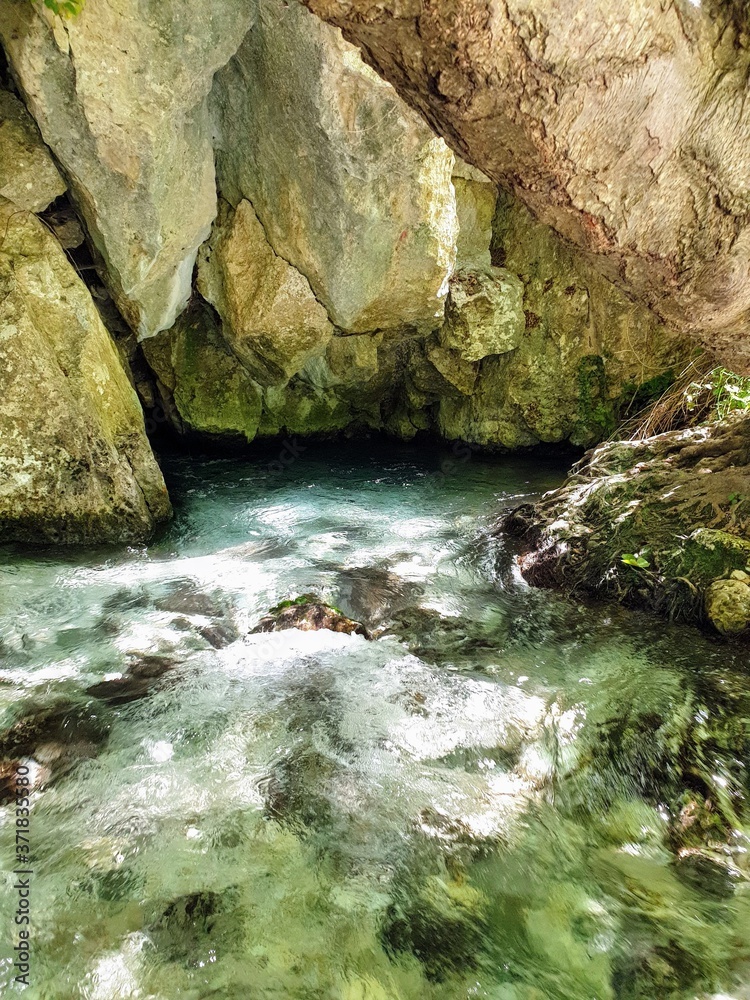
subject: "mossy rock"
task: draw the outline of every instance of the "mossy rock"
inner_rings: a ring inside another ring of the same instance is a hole
[[[252,631],[253,633],[276,632],[294,628],[304,631],[328,630],[341,633],[361,635],[367,639],[372,637],[364,625],[349,618],[338,609],[321,601],[314,594],[306,594],[283,602],[273,607]]]

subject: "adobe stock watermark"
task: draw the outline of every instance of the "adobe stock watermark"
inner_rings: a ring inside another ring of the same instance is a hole
[[[16,972],[15,981],[25,986],[31,985],[31,914],[32,910],[31,897],[31,881],[34,873],[31,867],[31,817],[30,794],[32,783],[29,765],[18,762],[16,766],[14,778],[14,797],[10,800],[15,802],[15,862],[13,890],[16,894],[16,903],[13,917],[15,937],[13,948],[13,967]]]
[[[306,446],[301,444],[296,437],[285,439],[277,458],[268,464],[268,471],[277,473],[284,472],[289,469],[304,452],[308,450]]]

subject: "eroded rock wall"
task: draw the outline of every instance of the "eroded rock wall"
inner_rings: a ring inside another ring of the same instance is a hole
[[[21,0],[0,0],[3,36],[16,81],[64,173],[121,311],[141,340],[169,420],[180,433],[251,441],[260,436],[384,430],[406,439],[424,430],[494,449],[567,441],[587,446],[611,433],[623,401],[649,380],[686,363],[691,345],[663,326],[646,307],[635,304],[488,177],[459,159],[361,58],[358,50],[296,3],[269,0],[260,8],[229,0],[210,9],[127,0],[116,9],[90,3],[80,18],[65,23]]]
[[[648,305],[677,330],[687,330],[733,371],[750,373],[750,284],[747,279],[750,256],[750,105],[747,100],[750,30],[746,5],[718,0],[632,0],[626,4],[590,0],[504,0],[416,2],[401,0],[304,0],[314,12],[342,29],[347,39],[360,45],[368,60],[464,157],[517,195],[536,215],[581,249],[600,272]]]

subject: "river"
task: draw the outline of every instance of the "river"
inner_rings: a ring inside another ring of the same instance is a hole
[[[0,740],[7,768],[31,776],[29,986],[17,982],[12,950],[18,939],[14,806],[0,808],[2,983],[7,995],[54,999],[251,1000],[660,1000],[750,996],[750,887],[746,837],[750,693],[745,650],[641,612],[531,589],[516,575],[507,543],[490,532],[496,512],[561,483],[565,467],[542,457],[487,457],[437,448],[362,442],[271,451],[243,459],[169,455],[163,461],[177,516],[167,532],[149,547],[81,553],[3,551],[0,557]],[[311,592],[367,625],[374,638],[320,631],[251,632],[271,605]]]

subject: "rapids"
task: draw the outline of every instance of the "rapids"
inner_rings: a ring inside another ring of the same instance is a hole
[[[0,556],[0,730],[5,782],[19,762],[32,775],[30,987],[17,983],[11,955],[17,939],[13,805],[0,808],[2,983],[5,994],[53,1000],[136,998],[202,1000],[654,1000],[749,996],[750,888],[746,837],[750,702],[746,652],[699,632],[617,607],[530,589],[515,575],[508,543],[489,536],[495,514],[562,482],[564,467],[537,457],[483,457],[437,449],[362,443],[244,459],[167,456],[164,467],[177,513],[172,527],[148,548],[68,554],[5,549]],[[272,605],[311,591],[368,627],[374,638],[320,631],[250,632]]]

